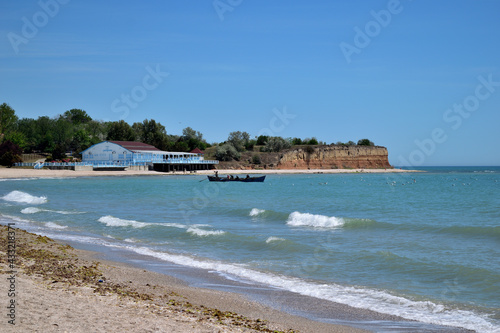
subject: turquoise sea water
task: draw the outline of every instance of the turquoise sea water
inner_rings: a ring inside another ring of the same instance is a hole
[[[216,272],[229,279],[262,284],[312,297],[428,323],[472,329],[481,332],[500,332],[500,167],[471,167],[466,168],[426,168],[426,172],[401,174],[268,175],[264,183],[210,183],[202,176],[93,177],[85,178],[9,180],[0,180],[0,223],[15,222],[17,227],[67,241],[132,251],[158,260]]]

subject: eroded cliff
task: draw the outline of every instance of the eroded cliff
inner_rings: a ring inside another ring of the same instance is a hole
[[[377,146],[348,146],[333,145],[329,146],[323,146],[315,147],[307,146],[299,148],[295,148],[287,151],[282,154],[276,167],[280,169],[324,169],[369,168],[392,168],[388,160],[388,152],[385,147]]]

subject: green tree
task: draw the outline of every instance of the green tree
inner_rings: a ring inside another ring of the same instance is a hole
[[[246,146],[250,138],[250,135],[246,132],[235,131],[230,133],[227,141],[239,152],[241,152],[245,150],[245,146]]]
[[[27,142],[25,135],[21,132],[17,131],[13,131],[15,132],[12,132],[5,137],[6,140],[8,140],[17,145],[24,151],[27,146]]]
[[[0,142],[2,141],[4,137],[6,137],[15,129],[18,118],[15,114],[15,111],[8,104],[4,103],[0,105]]]
[[[187,127],[183,129],[182,134],[183,139],[187,140],[191,139],[195,139],[199,141],[202,141],[203,139],[203,134],[198,131],[196,131],[190,127]]]
[[[34,149],[43,152],[51,152],[55,146],[54,139],[54,134],[55,120],[51,119],[46,116],[41,116],[35,121],[34,128],[34,138],[35,144]]]
[[[304,144],[311,145],[318,145],[318,142],[316,138],[314,137],[310,139]]]
[[[186,143],[188,147],[188,151],[198,148],[202,150],[206,149],[208,145],[206,141],[203,138],[203,134],[198,131],[193,130],[191,127],[188,127],[183,129],[182,135],[180,138],[180,140]]]
[[[107,135],[106,140],[125,141],[136,141],[136,133],[130,125],[123,120],[113,122],[108,123],[108,131]]]
[[[78,129],[73,133],[72,140],[70,144],[70,150],[77,154],[86,149],[92,145],[91,141],[91,137],[85,128],[82,128]]]
[[[225,161],[238,160],[241,158],[241,154],[237,150],[231,143],[225,143],[225,144],[217,146],[215,154],[215,158],[220,161]]]
[[[269,138],[269,136],[261,135],[257,138],[257,140],[256,145],[261,146],[265,145],[267,141]]]
[[[284,149],[287,149],[291,147],[291,143],[288,141],[280,137],[269,137],[267,142],[264,148],[264,151],[271,152],[278,152]]]
[[[84,124],[89,122],[93,120],[92,119],[86,112],[86,111],[79,109],[73,109],[66,111],[62,116],[73,124],[76,125]]]
[[[102,122],[93,120],[88,123],[85,126],[86,131],[90,137],[90,141],[91,145],[98,143],[106,139],[107,133],[107,131],[106,124]]]
[[[73,132],[74,128],[71,123],[65,118],[61,116],[54,122],[53,133],[54,147],[50,153],[56,149],[59,153],[65,157],[65,152],[70,149],[70,145],[73,139]],[[54,155],[53,153],[53,158],[57,158]],[[62,157],[57,157],[58,158]]]
[[[253,139],[252,139],[248,141],[247,142],[245,146],[245,149],[249,151],[252,151],[254,149],[254,145],[255,146],[257,141]]]
[[[191,150],[192,150],[188,144],[186,142],[179,140],[172,145],[170,150],[181,152],[188,152]]]
[[[169,145],[168,138],[165,127],[159,123],[152,119],[150,120],[146,119],[141,123],[133,123],[132,128],[137,132],[137,137],[141,142],[146,143],[152,145],[161,150],[167,150]]]
[[[36,150],[36,121],[31,118],[22,118],[17,121],[17,130],[24,138],[24,146],[19,145],[24,149],[25,152],[30,153]]]
[[[374,143],[372,142],[368,139],[362,139],[358,141],[357,145],[360,146],[374,146]]]
[[[63,145],[57,142],[51,152],[53,160],[61,160],[65,158],[66,158],[66,147]]]

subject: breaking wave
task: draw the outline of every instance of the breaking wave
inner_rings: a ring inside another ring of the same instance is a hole
[[[256,208],[254,208],[250,211],[249,216],[250,216],[254,217],[259,215],[265,212],[265,210]]]
[[[108,215],[102,217],[98,219],[98,221],[111,227],[127,227],[142,228],[147,226],[152,225],[152,223],[148,223],[140,222],[133,220],[127,220],[118,218]]]
[[[20,191],[15,190],[2,197],[1,198],[6,201],[21,203],[37,205],[38,204],[43,204],[47,202],[47,197],[43,196],[39,197],[33,196],[27,193]]]
[[[202,237],[217,235],[222,235],[227,233],[221,230],[217,230],[213,231],[209,230],[204,230],[200,228],[196,227],[192,226],[194,227],[189,227],[187,230],[188,233]]]
[[[65,229],[68,227],[66,226],[62,226],[52,222],[47,222],[45,225],[50,228],[53,229]]]
[[[21,210],[22,215],[23,214],[34,214],[39,212],[44,211],[44,210],[34,207],[28,207]]]
[[[268,238],[267,237],[266,243],[277,242],[286,241],[284,240],[286,239],[282,238],[272,236]]]
[[[320,228],[336,228],[344,226],[344,219],[340,218],[332,216],[332,217],[307,213],[301,213],[296,211],[290,214],[287,221],[287,225],[294,226],[300,226]]]
[[[45,209],[34,207],[28,207],[21,210],[22,215],[23,214],[34,214],[40,212],[48,212],[60,214],[65,215],[79,214],[83,214],[83,212],[79,212],[63,211],[58,211]]]

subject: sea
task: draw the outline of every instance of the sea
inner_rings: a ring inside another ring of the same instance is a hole
[[[120,261],[154,271],[179,277],[191,285],[236,292],[280,310],[323,322],[344,324],[377,332],[462,332],[470,330],[481,332],[500,332],[500,167],[428,167],[405,173],[294,174],[269,174],[263,183],[209,182],[204,175],[110,176],[63,178],[0,179],[0,224],[14,223],[16,227],[68,243],[75,247],[99,252],[103,258]]]

